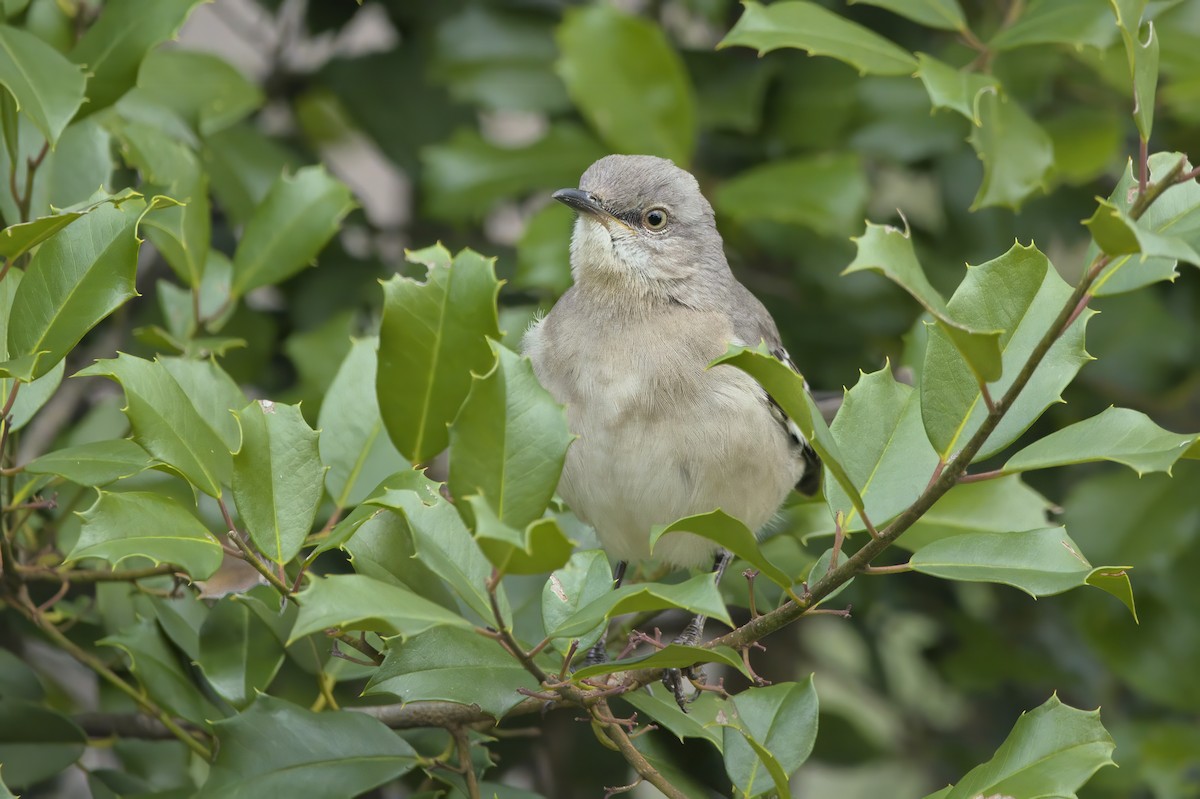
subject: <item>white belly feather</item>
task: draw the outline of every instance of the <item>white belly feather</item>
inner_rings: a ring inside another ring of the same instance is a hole
[[[696,340],[664,341],[637,337],[635,330],[592,330],[590,336],[546,337],[544,329],[534,328],[524,342],[543,384],[567,407],[569,427],[579,437],[569,448],[559,488],[560,495],[582,519],[594,526],[608,553],[624,561],[650,558],[649,535],[652,527],[720,508],[757,531],[771,519],[802,470],[786,435],[770,412],[764,390],[750,377],[730,365],[704,369],[725,347],[721,345],[697,346]],[[716,545],[690,534],[677,532],[660,540],[652,557],[677,566],[709,565]],[[632,351],[615,339],[652,341],[654,346]]]

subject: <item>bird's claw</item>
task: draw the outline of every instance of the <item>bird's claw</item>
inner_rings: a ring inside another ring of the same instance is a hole
[[[682,712],[687,713],[687,705],[696,699],[699,692],[688,693],[685,689],[685,683],[703,678],[693,666],[683,670],[676,668],[670,668],[665,670],[661,680],[663,685],[671,692],[677,704]]]
[[[606,647],[606,636],[602,636],[588,651],[585,660],[585,666],[592,666],[608,662],[609,658]]]

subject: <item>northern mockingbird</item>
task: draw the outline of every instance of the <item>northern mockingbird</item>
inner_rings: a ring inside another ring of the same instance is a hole
[[[754,379],[733,366],[707,367],[733,344],[755,346],[763,340],[774,355],[791,364],[769,311],[731,274],[711,208],[693,176],[670,161],[652,156],[610,155],[594,163],[582,176],[578,189],[561,189],[552,196],[578,212],[569,252],[574,284],[525,336],[523,345],[543,386],[566,407],[569,427],[579,438],[569,447],[559,486],[559,494],[579,517],[594,527],[607,553],[619,560],[615,580],[619,583],[626,561],[648,559],[651,528],[720,508],[756,531],[768,523],[794,486],[813,494],[819,479],[819,461],[799,431]],[[684,531],[663,536],[652,553],[659,561],[679,567],[694,567],[713,562],[718,581],[729,556],[710,541]],[[703,618],[695,620],[681,638],[690,643],[699,642]]]

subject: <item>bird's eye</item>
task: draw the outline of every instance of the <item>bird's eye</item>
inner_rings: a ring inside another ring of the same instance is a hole
[[[642,218],[643,224],[648,230],[655,231],[659,231],[666,227],[668,219],[667,213],[664,209],[655,207],[645,211]]]

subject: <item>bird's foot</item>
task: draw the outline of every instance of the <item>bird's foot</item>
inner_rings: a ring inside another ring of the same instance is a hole
[[[681,710],[686,713],[688,704],[698,696],[698,692],[688,693],[685,688],[686,682],[702,679],[700,672],[694,666],[683,670],[673,668],[665,670],[662,680],[663,685],[671,691]],[[699,644],[703,633],[704,619],[700,617],[695,617],[673,643],[686,646],[695,646]]]
[[[687,706],[698,697],[700,692],[696,690],[689,692],[686,687],[687,683],[703,680],[703,674],[695,667],[689,667],[685,669],[671,668],[665,670],[662,679],[662,683],[672,694],[681,711],[687,713]]]
[[[585,665],[590,666],[602,664],[608,662],[609,658],[606,647],[606,636],[601,636],[601,638],[589,649],[585,658]]]

